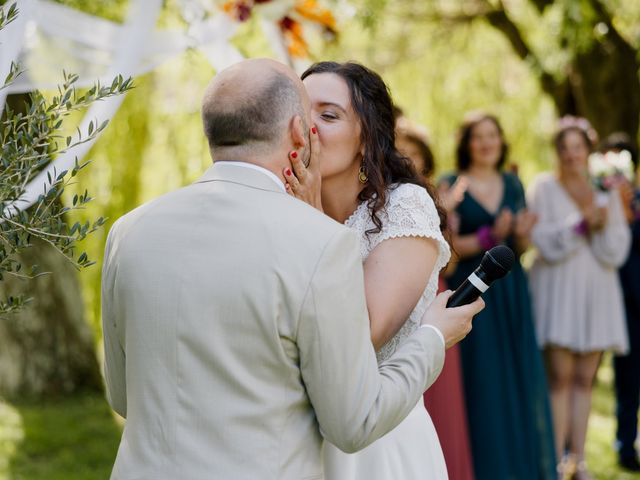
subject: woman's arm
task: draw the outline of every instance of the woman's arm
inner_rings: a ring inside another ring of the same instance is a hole
[[[537,215],[523,208],[516,216],[514,231],[514,246],[517,254],[520,255],[524,253],[529,247],[531,243],[531,233],[534,226],[537,221]]]
[[[606,223],[602,229],[592,234],[590,243],[592,251],[601,264],[608,267],[617,268],[621,266],[625,261],[628,255],[631,242],[631,233],[625,218],[620,196],[617,190],[613,190],[608,205]]]
[[[406,321],[415,307],[424,291],[438,259],[438,243],[434,238],[412,237],[389,238],[374,248],[364,263],[364,274],[366,298],[369,313],[372,342],[376,352],[395,335]]]
[[[553,192],[549,191],[545,182],[538,179],[530,188],[528,194],[528,204],[532,212],[537,215],[537,223],[532,227],[531,240],[541,256],[548,262],[559,262],[566,259],[584,243],[584,233],[579,228],[583,219],[578,212],[563,219],[553,219],[554,199]]]
[[[522,184],[518,177],[514,175],[507,175],[508,181],[512,182],[516,196],[516,214],[514,219],[513,234],[513,242],[516,253],[519,255],[523,254],[528,248],[531,242],[531,234],[533,228],[537,222],[537,215],[527,208],[526,195]]]
[[[459,235],[453,235],[452,241],[454,251],[459,258],[465,258],[472,257],[489,249],[493,246],[504,241],[511,235],[513,226],[513,215],[509,209],[505,208],[500,213],[492,226],[486,226],[471,234]]]

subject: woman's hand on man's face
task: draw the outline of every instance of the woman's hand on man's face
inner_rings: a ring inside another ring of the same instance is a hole
[[[309,137],[310,141],[309,150],[309,161],[306,167],[299,152],[295,150],[289,152],[289,158],[292,168],[285,168],[283,173],[286,181],[285,187],[289,194],[307,203],[323,212],[321,200],[321,178],[319,166],[319,157],[320,143],[318,133],[316,127],[311,127]]]

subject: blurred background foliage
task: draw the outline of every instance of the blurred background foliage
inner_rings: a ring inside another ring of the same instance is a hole
[[[545,89],[543,75],[551,75],[559,85],[573,74],[577,57],[591,48],[604,24],[594,12],[592,3],[605,4],[613,23],[630,45],[640,46],[640,1],[542,0],[467,1],[356,0],[331,2],[339,24],[339,39],[327,45],[319,36],[312,44],[312,60],[357,60],[379,72],[389,85],[395,102],[404,110],[407,116],[427,128],[440,174],[452,168],[457,129],[466,111],[481,109],[495,113],[502,121],[510,148],[510,162],[516,165],[525,184],[538,172],[553,167],[554,158],[550,142],[559,114],[576,113],[586,115],[603,136],[623,127],[597,120],[613,118],[612,110],[626,106],[640,91],[637,67],[628,91],[600,90],[586,93],[591,103],[610,105],[599,114],[589,116],[576,99],[560,104]],[[90,154],[94,165],[80,176],[79,188],[88,188],[95,200],[85,212],[86,219],[100,214],[111,221],[143,202],[195,180],[210,163],[198,113],[202,91],[215,72],[197,51],[172,60],[134,82],[138,87],[129,95],[103,137]],[[256,21],[248,21],[233,42],[247,57],[273,54]],[[525,59],[518,55],[507,35],[488,20],[489,13],[503,8],[532,51]],[[91,323],[99,326],[99,268],[94,268],[81,279]],[[64,0],[66,4],[110,18],[120,19],[127,2]],[[88,240],[86,247],[90,258],[100,258],[108,228]],[[175,2],[167,0],[161,24],[177,27],[181,22]],[[634,120],[624,129],[637,136],[640,111],[639,99]],[[613,93],[627,100],[613,102]]]
[[[525,184],[539,171],[553,168],[554,158],[550,142],[559,114],[573,113],[586,115],[603,136],[622,127],[637,138],[640,115],[640,92],[638,70],[640,39],[640,0],[402,0],[336,0],[329,3],[338,20],[339,39],[327,45],[319,36],[311,42],[312,60],[355,60],[375,69],[386,79],[395,101],[410,119],[426,126],[440,174],[452,169],[457,129],[466,111],[481,109],[495,113],[502,122],[510,148],[510,162],[516,165]],[[95,344],[100,359],[100,263],[109,226],[120,216],[154,197],[192,182],[211,164],[201,128],[199,110],[202,91],[215,72],[200,53],[191,51],[138,78],[114,119],[88,156],[93,163],[79,174],[76,187],[68,189],[68,196],[88,189],[94,199],[82,212],[71,212],[79,222],[102,216],[108,219],[105,227],[85,240],[83,246],[89,257],[100,261],[79,276],[88,320],[96,333]],[[117,447],[119,431],[98,393],[39,403],[24,399],[0,404],[0,478],[106,478]],[[612,446],[614,425],[610,367],[602,368],[589,435],[589,457],[599,478],[633,478],[616,471]],[[256,21],[251,20],[242,27],[233,42],[247,57],[273,54]],[[64,4],[116,21],[124,19],[126,0],[58,0]],[[160,24],[164,27],[183,27],[175,0],[166,0]],[[78,456],[92,450],[87,464],[76,466]],[[67,432],[58,437],[59,447],[49,436],[51,431]]]

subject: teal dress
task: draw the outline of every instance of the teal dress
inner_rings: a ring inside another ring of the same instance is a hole
[[[473,461],[476,478],[496,480],[553,480],[557,479],[554,442],[545,373],[541,356],[536,340],[527,277],[518,260],[509,274],[492,285],[483,296],[486,308],[474,318],[472,331],[461,343],[463,375]],[[474,234],[482,225],[493,225],[496,215],[488,211],[466,192],[464,198],[456,210],[460,218],[460,235]],[[514,213],[526,206],[523,186],[515,175],[504,173],[504,194],[500,209],[509,208]],[[480,263],[483,253],[460,260],[454,274],[449,280],[449,287],[455,290]],[[457,177],[449,176],[446,180],[451,186]],[[511,239],[506,244],[514,248]]]

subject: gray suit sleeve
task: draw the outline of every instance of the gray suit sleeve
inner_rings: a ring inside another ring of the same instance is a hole
[[[357,238],[351,231],[342,230],[328,243],[316,268],[302,307],[297,339],[300,355],[302,377],[322,431],[326,439],[345,452],[354,452],[362,449],[391,430],[401,422],[421,398],[424,391],[439,376],[444,360],[444,346],[433,329],[420,329],[407,339],[392,357],[378,366],[371,342],[368,315],[364,293],[363,273]]]
[[[113,301],[113,294],[115,282],[115,268],[111,256],[112,244],[116,225],[114,225],[107,239],[105,250],[102,274],[101,297],[104,352],[104,369],[107,399],[114,411],[126,418],[127,411],[126,394],[126,371],[125,352],[121,335],[123,327],[118,322]]]

